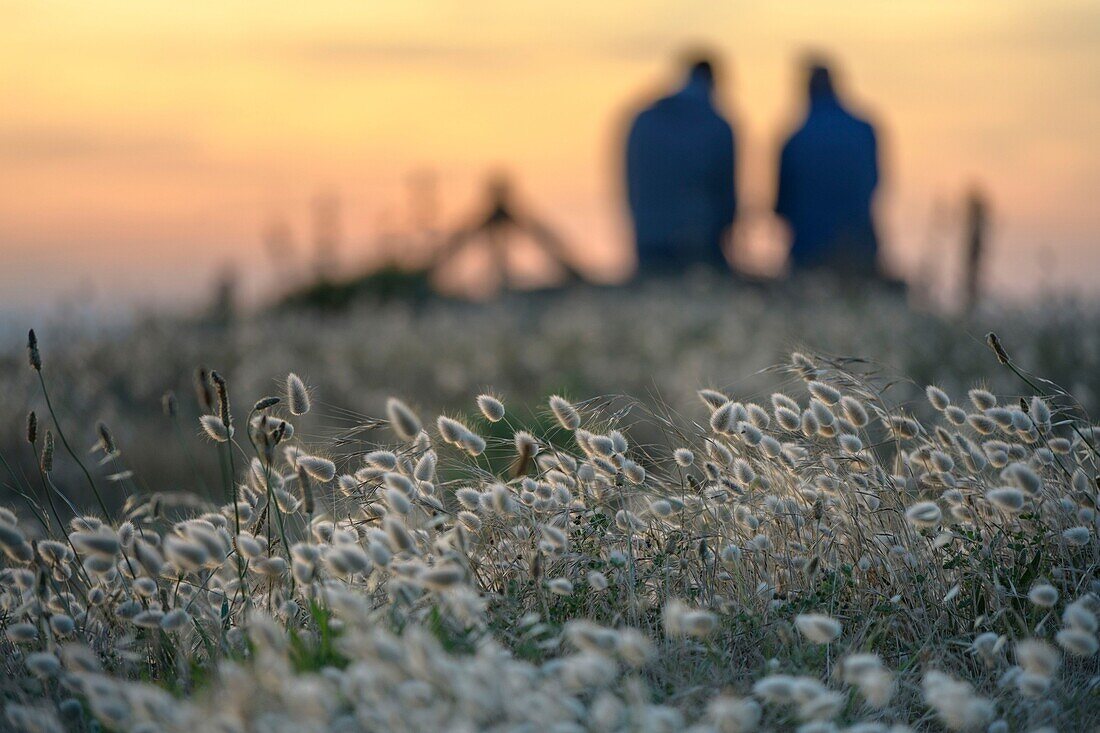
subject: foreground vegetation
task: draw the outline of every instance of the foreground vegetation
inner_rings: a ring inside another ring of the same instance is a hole
[[[0,514],[0,617],[5,721],[21,731],[344,731],[371,730],[736,731],[1077,730],[1099,724],[1097,525],[1099,433],[1071,393],[1022,369],[994,338],[984,356],[1010,388],[928,386],[917,405],[903,382],[865,361],[796,352],[768,373],[784,388],[754,400],[703,388],[696,420],[655,399],[550,397],[520,408],[488,392],[433,420],[392,396],[376,418],[354,413],[337,431],[303,431],[329,387],[289,374],[274,393],[245,390],[216,371],[200,373],[196,421],[222,470],[206,490],[166,491],[155,476],[135,475],[109,426],[100,425],[94,455],[57,420],[50,369],[31,337],[30,370],[46,407],[27,422],[24,439],[39,460],[30,479],[7,461],[13,504]],[[184,407],[170,396],[164,409],[176,419]]]

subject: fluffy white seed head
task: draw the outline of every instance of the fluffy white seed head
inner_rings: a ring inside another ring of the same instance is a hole
[[[1091,657],[1096,654],[1100,645],[1095,634],[1076,628],[1064,628],[1056,633],[1055,640],[1062,649],[1069,654],[1082,657]]]
[[[712,410],[714,410],[729,401],[729,397],[718,391],[710,389],[703,389],[696,392],[704,404]]]
[[[987,390],[979,388],[975,388],[968,391],[968,397],[975,408],[982,411],[990,409],[996,406],[997,400],[995,396]]]
[[[665,605],[662,618],[666,634],[671,637],[682,637],[705,638],[709,636],[717,629],[718,621],[716,615],[706,610],[692,608],[679,601],[674,600]]]
[[[233,436],[233,429],[225,424],[219,416],[209,414],[200,416],[200,424],[203,430],[208,437],[216,442],[228,442]]]
[[[444,441],[451,444],[459,445],[465,436],[470,432],[467,427],[457,420],[446,416],[440,415],[437,419],[437,429]]]
[[[775,418],[780,427],[791,432],[798,430],[801,424],[800,416],[798,412],[785,406],[780,406],[775,409]]]
[[[558,577],[548,581],[547,586],[549,591],[555,595],[566,596],[572,595],[574,590],[572,582],[566,578]]]
[[[1046,583],[1042,583],[1034,586],[1029,590],[1028,597],[1031,603],[1039,607],[1048,608],[1052,607],[1057,603],[1059,596],[1057,589]]]
[[[1027,639],[1017,643],[1015,647],[1015,656],[1018,665],[1025,671],[1041,677],[1050,678],[1057,672],[1061,664],[1060,656],[1056,648],[1047,642],[1039,639]]]
[[[945,391],[933,385],[928,385],[925,390],[928,401],[936,410],[943,412],[950,406],[951,402],[949,397]]]
[[[807,388],[812,395],[826,405],[835,405],[841,400],[841,393],[835,388],[830,385],[815,380],[807,383]]]
[[[386,407],[387,415],[391,427],[400,439],[409,442],[415,440],[422,430],[422,424],[414,412],[402,401],[391,397],[387,402]]]
[[[986,492],[985,496],[994,506],[1003,511],[1011,513],[1015,513],[1021,511],[1026,501],[1026,496],[1020,489],[1013,487],[997,487]]]
[[[287,401],[290,412],[294,415],[303,415],[309,412],[311,406],[311,402],[309,392],[303,380],[296,374],[292,372],[288,374],[286,381],[286,391]]]
[[[919,528],[933,527],[939,524],[942,518],[942,512],[938,506],[933,502],[929,501],[923,501],[912,505],[905,513],[906,518],[910,523]]]
[[[1067,627],[1080,629],[1091,634],[1096,634],[1100,627],[1097,616],[1084,601],[1079,600],[1066,606],[1062,618],[1063,622]]]
[[[835,640],[842,632],[842,626],[840,622],[829,616],[821,614],[800,614],[795,619],[795,626],[804,637],[815,644],[828,644]]]
[[[870,419],[867,411],[862,402],[851,396],[847,395],[841,398],[840,403],[842,411],[847,419],[857,428],[861,428],[867,425]]]
[[[727,401],[712,412],[709,422],[712,430],[719,435],[732,433],[736,424],[735,420],[736,416],[735,406],[737,403]]]
[[[944,415],[948,422],[955,426],[961,426],[967,421],[967,413],[962,408],[952,405],[948,405],[944,411]]]
[[[505,408],[503,402],[494,396],[489,394],[482,394],[475,399],[478,407],[486,419],[493,423],[498,422],[504,418],[505,414]]]
[[[1079,547],[1089,544],[1091,537],[1091,532],[1089,528],[1084,526],[1076,526],[1063,531],[1062,535],[1068,545]]]
[[[296,464],[302,469],[313,479],[323,483],[327,483],[335,478],[336,470],[334,462],[328,459],[322,457],[309,455],[302,455],[297,458]]]
[[[953,731],[963,731],[974,730],[986,725],[994,719],[995,708],[991,701],[977,695],[971,685],[941,672],[933,670],[926,673],[922,685],[925,702],[934,710],[944,726]]]
[[[566,399],[558,395],[552,395],[549,399],[548,404],[554,416],[558,422],[564,429],[572,431],[580,427],[581,421],[579,413],[573,405]]]

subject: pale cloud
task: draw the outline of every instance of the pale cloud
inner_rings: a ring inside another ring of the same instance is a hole
[[[60,161],[115,161],[121,159],[142,159],[151,163],[193,157],[200,148],[192,139],[167,135],[141,133],[127,134],[116,131],[98,131],[80,127],[25,126],[21,127],[0,127],[0,159],[9,163],[46,163]]]

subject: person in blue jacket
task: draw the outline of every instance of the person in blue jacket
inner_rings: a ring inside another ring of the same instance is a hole
[[[805,120],[782,148],[775,211],[791,228],[790,266],[793,272],[825,268],[849,275],[874,276],[880,274],[878,259],[878,242],[872,211],[872,199],[879,180],[878,152],[875,131],[871,124],[850,112],[838,98],[829,68],[820,62],[810,64],[808,79],[809,106]]]
[[[639,269],[643,274],[673,274],[700,264],[729,271],[723,248],[736,213],[734,132],[714,105],[715,72],[712,62],[703,58],[690,63],[685,83],[678,91],[653,103],[637,115],[629,131],[626,154],[626,181],[628,204],[633,221]]]

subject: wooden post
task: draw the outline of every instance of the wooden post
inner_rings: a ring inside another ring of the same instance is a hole
[[[981,272],[985,253],[988,218],[988,206],[986,198],[980,189],[972,188],[967,197],[966,208],[965,237],[964,293],[966,313],[973,311],[981,297]]]

